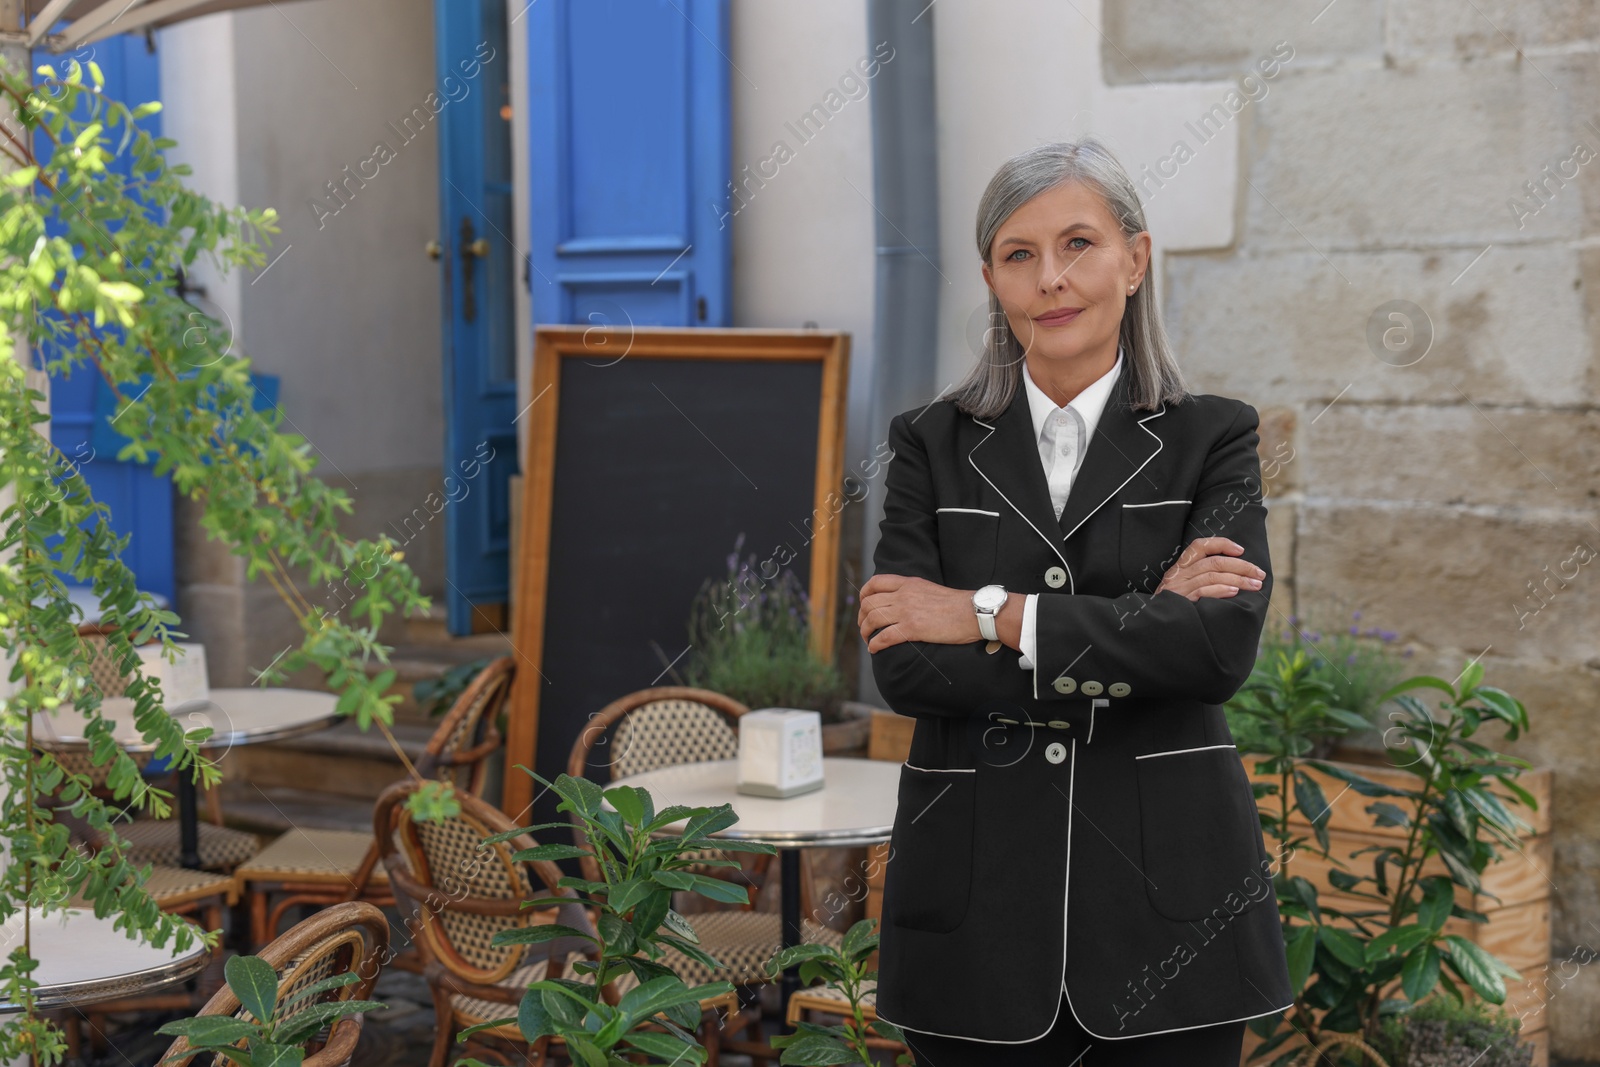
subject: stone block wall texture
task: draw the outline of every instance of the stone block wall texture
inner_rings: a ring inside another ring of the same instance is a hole
[[[1330,5],[1285,5],[1265,0],[1105,0],[1102,54],[1107,81],[1131,85],[1244,76],[1282,41],[1294,49],[1283,70],[1239,112],[1241,179],[1230,248],[1164,257],[1167,323],[1194,390],[1242,397],[1260,408],[1277,587],[1274,616],[1337,625],[1359,608],[1366,623],[1397,631],[1413,650],[1414,669],[1454,678],[1470,659],[1529,707],[1533,731],[1513,743],[1488,730],[1483,740],[1555,771],[1554,957],[1565,980],[1545,994],[1555,1058],[1600,1060],[1600,966],[1578,964],[1600,946],[1600,436],[1596,349],[1600,304],[1600,7],[1572,0],[1346,0]],[[1162,195],[1182,195],[1181,170]],[[1202,152],[1191,131],[1174,131]]]

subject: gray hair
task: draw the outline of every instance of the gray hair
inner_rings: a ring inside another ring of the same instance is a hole
[[[1133,236],[1146,229],[1144,213],[1135,187],[1120,163],[1102,142],[1090,135],[1078,141],[1043,144],[1005,160],[988,183],[978,206],[976,236],[980,257],[992,267],[991,248],[997,230],[1016,209],[1040,193],[1069,182],[1079,182],[1100,194],[1131,247]],[[1150,269],[1129,301],[1120,326],[1131,405],[1138,410],[1156,410],[1164,403],[1179,403],[1188,393],[1166,335],[1156,294],[1155,271]],[[983,352],[976,365],[948,396],[960,410],[980,418],[994,418],[1006,409],[1022,382],[1024,348],[1013,334],[996,295],[989,290],[989,328],[984,331]]]

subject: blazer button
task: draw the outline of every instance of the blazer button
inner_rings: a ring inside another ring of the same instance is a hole
[[[1052,684],[1055,690],[1062,694],[1070,694],[1075,691],[1077,687],[1077,683],[1075,679],[1064,676],[1056,679]]]
[[[1050,728],[1062,730],[1069,729],[1071,724],[1068,720],[1050,720],[1046,723]]]
[[[1081,685],[1081,690],[1083,694],[1091,697],[1099,695],[1104,689],[1101,682],[1094,680],[1086,680]]]
[[[1128,683],[1122,682],[1114,682],[1107,687],[1107,691],[1110,696],[1117,697],[1123,697],[1129,695],[1131,689]]]
[[[1053,566],[1046,571],[1044,577],[1047,584],[1052,588],[1059,588],[1065,584],[1067,579],[1066,571],[1061,567],[1057,566]]]
[[[1053,764],[1060,764],[1066,758],[1066,749],[1064,745],[1058,742],[1053,742],[1046,747],[1045,752],[1046,759]]]

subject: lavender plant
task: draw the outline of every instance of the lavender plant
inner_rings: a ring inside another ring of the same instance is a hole
[[[839,707],[847,692],[843,676],[834,664],[819,658],[811,648],[809,597],[795,572],[776,565],[772,558],[760,563],[754,553],[742,561],[739,554],[745,539],[741,532],[726,560],[727,570],[723,579],[703,582],[691,606],[688,634],[693,650],[683,675],[685,683],[724,693],[753,708],[781,706],[819,710],[825,721],[837,718]]]

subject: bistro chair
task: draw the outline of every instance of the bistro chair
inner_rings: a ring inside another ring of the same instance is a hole
[[[368,999],[388,954],[390,928],[382,911],[366,901],[336,904],[299,923],[258,953],[277,973],[279,1003],[317,982],[355,971],[358,981],[304,998],[289,1010],[288,1019],[315,1004],[337,1000]],[[351,1061],[366,1016],[359,1013],[341,1018],[305,1043],[303,1067],[344,1067]],[[201,1016],[244,1016],[248,1014],[231,990],[224,985],[199,1012]],[[163,1067],[184,1067],[202,1056],[209,1060],[213,1054],[192,1050],[185,1037],[175,1039],[162,1061]],[[216,1067],[231,1061],[215,1056]]]
[[[538,945],[493,945],[492,938],[499,931],[552,921],[591,933],[595,930],[584,903],[570,887],[560,887],[561,869],[549,861],[518,862],[511,857],[518,851],[536,846],[528,834],[487,845],[486,838],[518,829],[500,810],[471,795],[460,795],[461,813],[443,821],[415,822],[405,807],[406,799],[420,787],[415,781],[394,783],[380,798],[374,813],[374,830],[384,865],[410,911],[407,922],[427,962],[422,972],[432,991],[437,1020],[431,1067],[444,1067],[456,1033],[466,1027],[513,1016],[528,984],[548,978],[584,979],[570,965],[594,952],[592,941],[563,937]],[[528,1046],[514,1023],[480,1032],[469,1039],[467,1051],[503,1055],[506,1045],[519,1057],[526,1048],[529,1063],[544,1065],[561,1039],[547,1036]],[[719,1051],[716,1010],[733,1011],[736,998],[731,994],[702,1001],[702,1033],[710,1067],[717,1066]],[[612,981],[601,994],[611,1004],[637,983],[631,972]],[[525,909],[521,903],[538,895],[569,898],[555,908]]]
[[[251,944],[262,944],[272,937],[290,908],[363,899],[385,907],[397,904],[373,834],[365,831],[294,829],[283,834],[237,871],[249,906]],[[458,791],[481,797],[490,757],[502,743],[496,721],[508,697],[514,674],[514,658],[499,657],[477,674],[452,705],[430,739],[416,766],[419,775],[449,780]],[[420,958],[407,952],[393,962],[404,970],[420,969]]]
[[[256,835],[223,825],[223,813],[216,787],[205,790],[207,820],[198,821],[198,852],[202,870],[230,872],[261,850]],[[179,821],[175,817],[163,819],[139,817],[116,823],[116,834],[124,840],[125,855],[137,866],[152,865],[178,868],[181,862]],[[90,649],[89,674],[104,697],[123,697],[132,679],[113,658],[105,629],[96,625],[85,625],[78,632]],[[93,789],[104,794],[111,764],[94,765],[89,752],[55,752],[56,761],[67,771],[89,777]],[[97,849],[107,846],[102,833],[84,828],[84,842]],[[152,761],[150,753],[132,753],[132,757],[142,770]]]
[[[570,754],[567,774],[598,779],[598,767],[608,767],[611,780],[667,766],[738,757],[738,720],[749,708],[726,695],[698,687],[652,687],[627,694],[603,708],[580,733]],[[754,867],[703,866],[690,870],[747,886],[749,903],[704,909],[684,916],[697,933],[702,949],[720,963],[712,969],[669,948],[661,960],[691,985],[724,980],[738,986],[759,986],[773,981],[765,972],[765,963],[782,949],[781,914],[756,910],[758,892],[766,883],[773,855],[756,855]],[[801,850],[801,941],[839,945],[843,935],[812,919],[811,880],[807,853]],[[732,1035],[759,1021],[759,1013],[735,1012],[725,1024],[722,1047],[761,1060],[776,1058],[764,1041],[733,1040]],[[578,858],[584,878],[597,882],[603,877],[592,855]],[[748,853],[723,853],[713,849],[704,851],[704,859],[739,858]],[[573,835],[579,846],[589,847],[586,836],[574,815]]]

